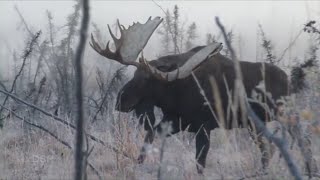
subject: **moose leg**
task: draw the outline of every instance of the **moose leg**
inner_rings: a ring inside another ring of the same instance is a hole
[[[261,153],[261,158],[262,168],[265,169],[267,168],[269,164],[269,160],[270,160],[273,154],[272,146],[271,145],[269,141],[264,137],[261,134],[253,132],[252,131],[251,127],[249,130],[249,134],[252,139],[256,144],[259,148]]]
[[[262,158],[261,156],[261,161],[263,169],[265,169],[268,167],[270,158],[272,157],[273,152],[271,148],[271,143],[264,137],[263,137],[261,129],[255,128],[256,131],[258,131],[253,134],[251,132],[251,136],[253,136],[253,138],[258,145],[261,152]],[[265,109],[260,104],[256,103],[250,103],[251,106],[254,111],[259,118],[259,119],[263,121],[263,122],[265,126],[268,119],[268,115]],[[253,125],[250,122],[251,130]]]
[[[199,174],[203,174],[203,169],[205,168],[206,160],[207,155],[209,150],[210,144],[210,130],[204,127],[201,127],[201,128],[197,134],[196,137],[196,151],[197,169]]]
[[[140,154],[138,158],[138,162],[139,164],[143,163],[146,157],[147,150],[151,145],[153,143],[154,137],[155,135],[154,130],[148,130],[144,140],[144,144],[142,148],[141,149]]]
[[[150,147],[154,139],[154,127],[153,127],[155,122],[154,107],[151,102],[145,102],[136,106],[135,110],[136,114],[139,119],[139,123],[143,125],[144,125],[144,129],[148,132],[147,133],[144,140],[144,144],[140,151],[140,154],[137,159],[139,164],[143,163],[146,157],[146,153],[149,146]]]
[[[140,154],[138,158],[138,162],[139,164],[143,163],[146,158],[147,152],[148,150],[151,146],[154,140],[155,134],[156,131],[159,134],[163,133],[162,132],[162,127],[161,127],[163,122],[160,122],[157,126],[150,130],[148,130],[144,140],[144,144],[142,148],[141,149]]]
[[[259,142],[257,142],[259,146],[260,152],[261,150],[261,156],[262,154],[261,158],[262,168],[266,170],[269,165],[269,160],[271,159],[272,155],[271,146],[268,140],[260,135],[257,140]]]
[[[164,115],[160,123],[153,128],[152,129],[150,125],[148,128],[147,133],[144,140],[144,144],[142,148],[141,149],[140,154],[138,158],[138,163],[143,163],[146,157],[147,152],[150,147],[154,141],[155,133],[159,134],[166,133],[165,137],[166,136],[170,136],[170,133],[172,132],[164,132],[163,129],[164,123],[173,122],[175,122],[179,119],[178,116],[172,115],[164,112]],[[152,121],[153,123],[154,125],[154,121]],[[176,123],[172,123],[174,124]]]

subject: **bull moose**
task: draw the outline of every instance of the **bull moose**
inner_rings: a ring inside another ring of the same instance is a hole
[[[230,101],[228,92],[234,92],[236,75],[233,61],[219,53],[222,47],[221,43],[214,42],[206,46],[201,46],[194,48],[187,52],[181,54],[164,56],[152,61],[148,61],[142,56],[137,63],[136,61],[139,55],[147,43],[152,34],[162,21],[159,17],[151,19],[151,16],[145,24],[136,23],[126,28],[118,23],[121,34],[120,40],[116,38],[108,26],[110,34],[114,41],[116,48],[115,52],[110,51],[108,42],[106,48],[102,49],[92,36],[90,45],[96,52],[105,57],[119,62],[125,65],[132,65],[137,67],[133,77],[120,91],[117,99],[116,110],[124,112],[128,112],[135,110],[141,122],[145,119],[142,115],[146,115],[148,120],[145,124],[145,128],[147,132],[145,139],[145,143],[152,143],[155,132],[162,132],[162,124],[166,122],[170,122],[172,127],[170,134],[174,134],[180,131],[185,130],[196,133],[196,155],[198,172],[202,173],[206,163],[206,158],[210,145],[210,131],[219,127],[219,119],[214,115],[218,110],[215,105],[217,99],[215,98],[213,90],[218,90],[222,109],[224,113],[224,119],[226,119],[228,113]],[[254,91],[259,89],[256,87],[262,82],[264,83],[265,91],[270,93],[274,101],[288,95],[289,91],[288,77],[284,71],[274,65],[266,63],[259,63],[240,61],[240,65],[245,92],[249,98],[253,97]],[[268,112],[260,103],[250,102],[251,107],[261,120],[268,121]],[[159,107],[162,111],[164,116],[160,123],[155,126],[155,118],[153,110],[155,106]],[[142,163],[145,158],[144,146],[138,160]],[[262,163],[265,168],[268,164],[268,157],[262,156]],[[272,103],[268,103],[269,108],[276,111],[277,107]],[[259,146],[262,151],[265,151],[265,144],[262,140]],[[243,126],[241,118],[237,118],[238,126]],[[215,78],[215,89],[209,78]],[[225,128],[230,129],[234,127],[229,123]]]

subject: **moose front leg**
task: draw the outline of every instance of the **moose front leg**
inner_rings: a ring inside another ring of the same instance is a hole
[[[150,147],[153,142],[154,138],[154,127],[155,121],[154,106],[152,102],[148,101],[144,101],[143,103],[138,104],[135,108],[136,115],[139,119],[139,123],[142,125],[144,125],[144,129],[148,132],[147,133],[144,140],[144,144],[140,151],[140,155],[138,157],[138,163],[143,163],[146,157],[146,155],[148,147]]]
[[[146,158],[147,153],[148,149],[152,146],[153,140],[154,142],[155,132],[157,132],[159,134],[163,133],[162,132],[162,124],[164,121],[162,120],[159,124],[154,127],[153,129],[147,130],[147,133],[144,140],[144,144],[141,149],[140,154],[138,158],[138,162],[139,164],[143,163]]]
[[[206,162],[206,158],[209,150],[210,144],[210,130],[204,127],[201,127],[201,128],[199,131],[196,135],[196,151],[197,169],[199,174],[203,174],[203,169],[205,168]]]
[[[152,145],[154,139],[155,133],[154,134],[154,129],[152,130],[148,130],[144,140],[144,144],[142,148],[141,147],[140,155],[138,157],[138,162],[139,164],[143,163],[146,157],[147,152],[148,148]]]
[[[165,126],[165,123],[172,122],[172,124],[176,124],[178,121],[179,117],[176,115],[174,115],[167,113],[164,112],[164,115],[160,123],[153,128],[151,128],[148,130],[144,140],[144,144],[142,148],[141,149],[140,154],[138,158],[138,163],[143,163],[146,157],[148,149],[150,148],[154,140],[155,134],[156,133],[162,135],[160,134],[167,133],[163,136],[169,136],[172,134],[170,133],[174,133],[179,132],[173,127],[172,131],[174,132],[167,132],[165,129],[162,128]]]

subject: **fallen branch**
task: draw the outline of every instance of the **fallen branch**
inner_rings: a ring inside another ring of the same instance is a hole
[[[72,153],[73,151],[72,146],[67,142],[61,139],[55,134],[42,126],[31,122],[27,120],[25,119],[27,118],[22,117],[12,110],[0,104],[1,108],[5,109],[5,110],[9,111],[10,114],[12,114],[19,119],[25,123],[29,125],[37,128],[47,133],[59,142],[68,148]],[[99,173],[89,161],[87,162],[92,170],[96,173],[100,180],[101,179],[102,179]]]
[[[39,107],[37,107],[37,106],[27,102],[16,96],[12,94],[11,93],[0,89],[0,92],[4,94],[5,94],[13,99],[30,107],[37,110],[46,115],[53,118],[54,119],[66,125],[71,127],[71,128],[75,129],[75,126],[70,123],[69,122],[62,119],[56,116],[51,113],[47,112],[46,110],[42,109]]]
[[[37,110],[46,115],[53,118],[54,119],[64,124],[73,129],[75,129],[75,126],[68,122],[54,115],[53,114],[46,111],[45,110],[38,107],[32,104],[27,102],[16,96],[10,93],[0,89],[0,92],[5,94],[12,98],[13,99],[26,105]],[[121,153],[121,151],[111,145],[108,144],[102,140],[90,134],[86,133],[86,137],[87,136],[92,140],[101,144],[109,149],[110,149],[116,153],[117,153],[121,154],[125,157],[129,158],[130,159],[134,159],[131,156],[123,152]]]

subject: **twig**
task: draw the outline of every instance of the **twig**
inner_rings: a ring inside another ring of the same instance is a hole
[[[217,121],[218,125],[220,122],[219,122],[216,114],[213,108],[210,103],[209,99],[207,97],[203,88],[202,88],[198,79],[192,70],[191,74],[195,81],[199,89],[199,91],[202,96],[207,104],[206,104],[208,107],[213,116],[213,118]]]
[[[281,55],[278,59],[277,61],[280,62],[283,58],[286,53],[295,43],[302,33],[303,31],[302,29],[296,36],[294,40],[290,42],[287,48],[285,48]]]
[[[162,123],[162,128],[163,130],[161,134],[162,140],[160,152],[160,159],[159,166],[158,170],[157,177],[158,180],[162,180],[163,179],[162,174],[162,170],[164,155],[164,151],[166,144],[166,137],[169,133],[170,135],[170,124],[168,123]]]
[[[162,170],[163,162],[164,154],[164,150],[166,143],[166,138],[165,135],[162,139],[160,154],[160,160],[159,165],[158,172],[157,176],[158,180],[162,180],[163,179],[162,176]]]
[[[19,16],[22,21],[22,22],[24,25],[28,33],[32,36],[34,36],[34,34],[29,27],[25,19],[24,18],[24,17],[21,13],[17,6],[15,5],[14,7]]]

